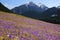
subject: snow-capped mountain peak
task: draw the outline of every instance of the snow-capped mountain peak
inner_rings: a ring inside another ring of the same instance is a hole
[[[25,4],[27,6],[38,6],[33,2],[32,1]]]
[[[41,4],[38,4],[42,6],[38,6],[36,3],[32,2],[30,2],[19,6],[17,7],[19,8],[14,7],[16,8],[12,9],[14,12],[17,10],[17,12],[21,13],[24,12],[31,10],[32,11],[42,12],[46,10],[46,8],[49,8]]]
[[[42,9],[43,9],[47,10],[48,8],[48,7],[41,3],[35,3],[31,1],[32,2],[29,2],[25,4],[27,8],[29,6],[40,7]]]

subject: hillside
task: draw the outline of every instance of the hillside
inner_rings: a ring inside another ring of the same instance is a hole
[[[53,24],[41,21],[33,19],[19,15],[7,13],[8,12],[1,12],[0,10],[0,40],[60,40],[60,25],[56,24]]]
[[[53,8],[50,8],[44,12],[43,12],[41,16],[43,17],[41,19],[48,22],[58,24],[60,24],[60,8],[55,7],[51,7]],[[44,15],[43,16],[43,14],[44,14]]]

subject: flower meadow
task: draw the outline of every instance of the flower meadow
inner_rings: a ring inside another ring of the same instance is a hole
[[[0,40],[60,40],[60,25],[58,24],[54,24],[41,21],[33,19],[19,15],[5,12],[0,12]]]

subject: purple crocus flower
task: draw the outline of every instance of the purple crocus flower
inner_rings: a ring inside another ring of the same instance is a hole
[[[38,37],[40,37],[40,35],[39,30],[37,30],[33,32],[34,35]]]
[[[10,38],[13,38],[12,34],[10,34],[6,35]]]
[[[60,40],[60,36],[59,35],[57,39]]]
[[[46,37],[47,39],[51,40],[55,40],[55,35],[51,34],[47,34]]]

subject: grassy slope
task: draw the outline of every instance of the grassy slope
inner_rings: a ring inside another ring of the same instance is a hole
[[[37,20],[25,17],[20,15],[12,14],[4,12],[0,12],[0,40],[4,40],[2,39],[9,40],[50,40],[48,39],[52,38],[52,40],[58,40],[60,35],[60,31],[59,28],[60,30],[60,25],[56,24],[53,24],[44,22]]]

